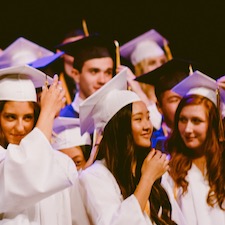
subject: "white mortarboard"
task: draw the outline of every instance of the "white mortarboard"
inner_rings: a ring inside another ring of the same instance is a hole
[[[48,83],[51,84],[53,80],[52,78],[48,76],[44,73],[39,70],[34,68],[27,65],[22,65],[24,66],[17,66],[0,69],[0,100],[13,101],[31,101],[36,102],[37,100],[36,91],[35,87],[36,88],[42,87],[45,83],[45,82],[47,78]]]
[[[91,145],[91,139],[90,134],[86,132],[82,135],[81,136],[80,127],[80,120],[77,118],[62,117],[58,117],[54,119],[53,130],[56,134],[57,135],[52,137],[52,145],[54,149],[59,150],[73,147],[87,145]]]
[[[127,91],[127,70],[126,68],[116,75],[108,82],[93,94],[83,101],[80,105],[80,111],[81,133],[82,134],[85,132],[93,133],[94,129],[100,131],[104,130],[104,127],[115,114],[126,105],[136,101],[141,101],[137,94],[131,91]]]
[[[216,91],[218,87],[216,80],[206,75],[199,71],[195,71],[192,75],[188,76],[179,83],[172,88],[172,90],[182,96],[194,94],[200,95],[205,97],[212,101],[216,106],[217,104],[217,100]],[[224,103],[225,97],[225,92],[221,87],[220,90],[220,95]]]
[[[49,56],[54,54],[53,52],[43,47],[39,46],[39,45],[28,40],[22,37],[21,37],[17,39],[4,50],[0,56],[0,68],[4,68],[14,66],[22,65],[27,64],[29,63],[45,56]]]
[[[160,34],[156,31],[156,30],[152,29],[151,30],[141,35],[126,43],[120,47],[120,52],[121,56],[130,61],[134,66],[144,59],[147,58],[160,56],[164,54],[165,54],[162,48],[163,48],[164,44],[168,44],[168,41]]]

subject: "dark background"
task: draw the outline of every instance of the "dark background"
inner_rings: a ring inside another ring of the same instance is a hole
[[[210,76],[216,78],[225,74],[225,7],[223,1],[207,1],[197,0],[183,1],[163,0],[159,1],[141,0],[136,1],[116,0],[112,1],[86,0],[81,1],[73,0],[67,0],[53,1],[49,0],[41,1],[14,1],[6,0],[0,2],[0,48],[4,49],[19,37],[22,36],[42,46],[54,51],[54,47],[60,42],[65,34],[74,28],[81,27],[83,17],[86,20],[89,32],[94,32],[107,33],[119,41],[120,45],[141,34],[153,28],[159,32],[169,40],[171,50],[174,57],[180,57],[192,60],[198,64],[197,69]]]

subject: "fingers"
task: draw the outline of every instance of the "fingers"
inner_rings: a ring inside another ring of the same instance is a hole
[[[217,85],[222,88],[225,89],[225,76],[223,76],[218,79],[217,80]]]
[[[155,152],[155,153],[152,158],[155,160],[157,160],[158,163],[161,163],[164,168],[166,168],[166,171],[169,167],[168,165],[169,163],[170,155],[165,154],[158,150],[154,150]]]
[[[148,160],[152,159],[155,154],[156,150],[155,149],[151,149],[151,150],[147,156],[146,159]]]

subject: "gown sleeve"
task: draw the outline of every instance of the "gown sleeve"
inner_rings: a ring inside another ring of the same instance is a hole
[[[96,163],[82,172],[79,177],[80,183],[80,189],[82,198],[89,217],[92,223],[96,225],[125,225],[123,224],[135,225],[140,224],[138,225],[152,224],[147,214],[143,213],[137,200],[133,194],[124,200],[122,196],[118,185],[115,179],[108,169],[104,165],[99,163]]]
[[[7,149],[0,148],[0,213],[22,210],[53,194],[58,192],[72,185],[78,176],[76,168],[72,160],[64,154],[54,150],[49,142],[42,132],[38,128],[34,128],[21,142],[20,145],[14,145],[10,144]]]

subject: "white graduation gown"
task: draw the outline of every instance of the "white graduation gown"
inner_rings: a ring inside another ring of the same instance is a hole
[[[182,191],[180,187],[177,192],[177,199],[175,200],[173,191],[174,189],[174,183],[172,179],[168,173],[164,174],[162,180],[162,185],[166,190],[169,196],[173,209],[175,208],[175,211],[181,211],[185,220],[185,223],[177,223],[180,225],[214,225],[216,224],[221,225],[225,224],[225,211],[222,211],[217,205],[213,208],[208,205],[206,201],[209,189],[208,181],[203,177],[201,172],[194,163],[188,173],[186,178],[189,183],[187,193],[184,195],[182,195]],[[174,207],[174,205],[178,205],[178,208]]]
[[[115,179],[111,173],[106,167],[104,161],[97,161],[89,167],[80,173],[79,178],[80,182],[80,187],[81,195],[89,217],[92,224],[97,225],[123,225],[127,224],[132,225],[150,225],[152,224],[149,218],[146,213],[143,213],[137,200],[135,196],[133,195],[124,200],[122,196],[118,185]]]
[[[49,142],[43,134],[38,128],[34,128],[21,142],[20,145],[14,145],[10,144],[7,149],[0,148],[0,219],[1,217],[0,224],[15,225],[67,225],[71,224],[71,209],[70,194],[67,188],[71,186],[77,181],[77,171],[72,160],[62,153],[53,150]]]

